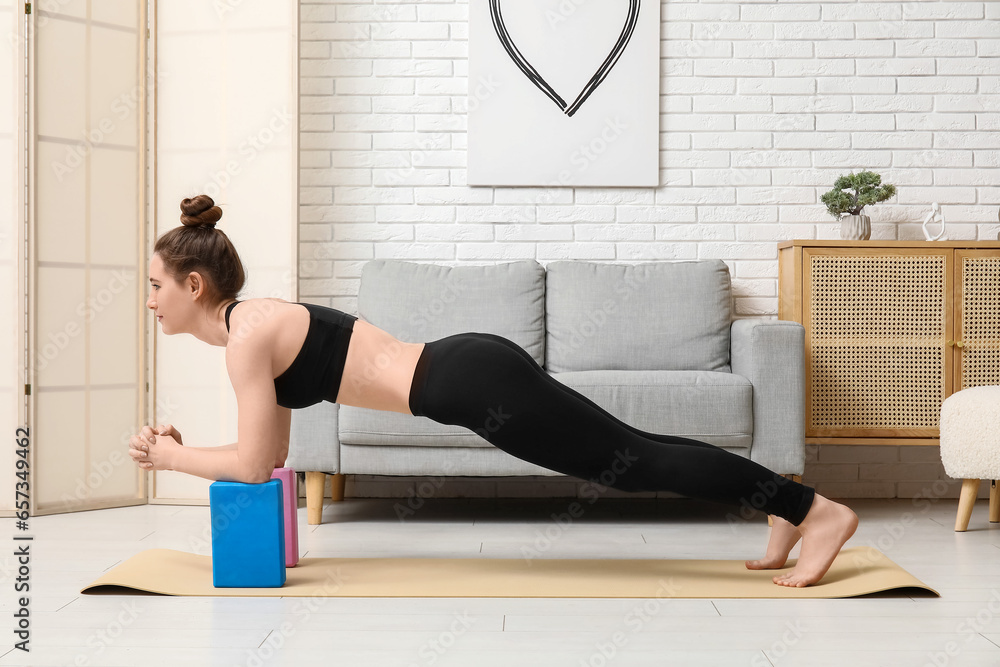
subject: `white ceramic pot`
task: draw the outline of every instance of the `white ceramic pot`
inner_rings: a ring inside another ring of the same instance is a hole
[[[871,235],[871,225],[869,216],[865,215],[849,215],[841,217],[841,238],[844,240],[869,240]]]

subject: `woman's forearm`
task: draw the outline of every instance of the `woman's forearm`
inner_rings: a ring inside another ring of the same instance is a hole
[[[287,457],[287,445],[283,454],[282,452],[277,453],[273,468],[279,468],[285,466],[285,460]],[[237,449],[239,443],[233,443],[221,446],[202,448],[214,451],[224,451]]]
[[[226,445],[210,447],[202,447],[201,449],[213,451],[224,451],[233,450],[237,449],[238,443],[232,443]]]
[[[237,449],[238,443],[233,443],[221,446],[204,448],[202,449],[208,449],[212,451],[220,451],[233,450]],[[280,451],[276,456],[274,467],[277,468],[285,466],[285,460],[287,457],[287,448],[283,455]]]
[[[260,478],[260,471],[251,470],[240,458],[234,442],[232,448],[228,446],[206,448],[196,447],[179,447],[170,469],[205,478],[218,481],[232,481],[248,483],[260,483],[268,480]]]

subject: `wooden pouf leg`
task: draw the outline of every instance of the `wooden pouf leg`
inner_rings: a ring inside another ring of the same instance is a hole
[[[325,490],[326,474],[322,472],[308,471],[305,473],[306,481],[307,511],[307,520],[309,525],[317,525],[322,523],[322,513]]]
[[[992,523],[1000,522],[1000,488],[998,485],[997,480],[991,480],[989,511],[989,521]]]
[[[955,526],[955,532],[966,532],[972,511],[978,492],[980,484],[980,479],[964,479],[961,491],[958,508]]]

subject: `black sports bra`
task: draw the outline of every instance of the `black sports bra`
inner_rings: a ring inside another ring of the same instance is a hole
[[[303,408],[324,401],[335,402],[339,391],[350,340],[357,317],[335,309],[308,303],[292,302],[305,306],[311,315],[306,338],[296,357],[285,371],[274,379],[276,397],[278,405],[289,408]],[[229,316],[234,306],[242,301],[237,300],[227,307],[225,314],[226,326],[229,331]]]

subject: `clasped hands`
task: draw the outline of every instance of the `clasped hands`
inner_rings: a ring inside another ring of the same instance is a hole
[[[181,434],[170,424],[160,426],[155,430],[149,426],[144,426],[138,435],[131,436],[129,443],[129,455],[141,470],[172,470],[173,455],[179,447],[183,446]]]

